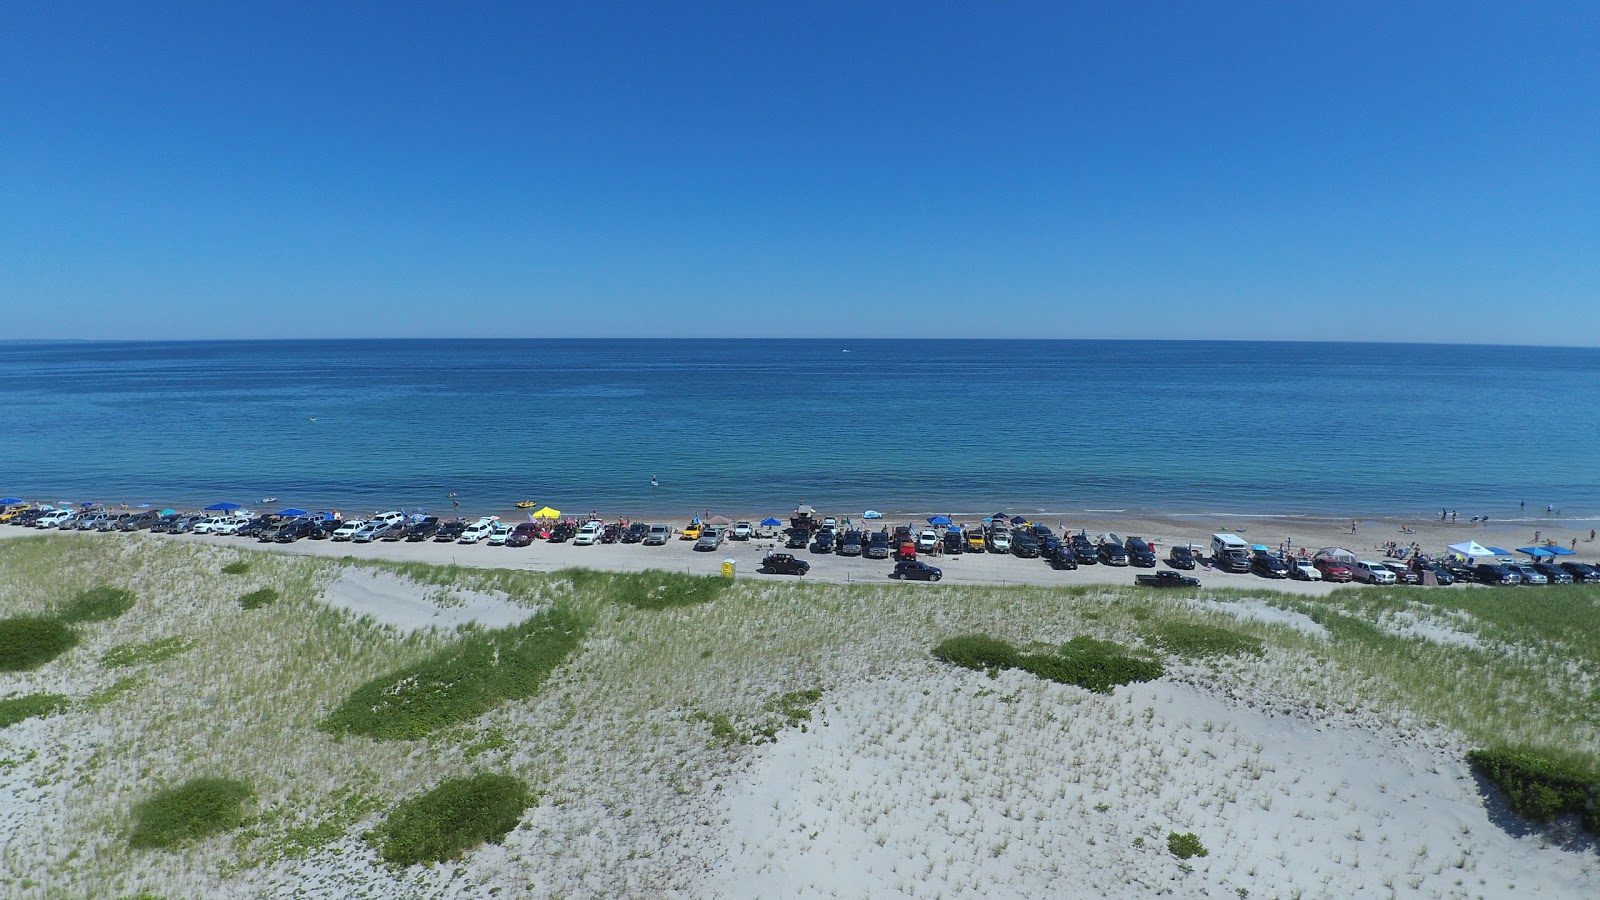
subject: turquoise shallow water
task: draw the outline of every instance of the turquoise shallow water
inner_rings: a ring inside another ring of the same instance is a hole
[[[453,490],[466,511],[500,509],[523,497],[573,512],[654,513],[786,511],[802,500],[831,509],[955,513],[1114,510],[1205,514],[1425,515],[1446,507],[1502,519],[1542,515],[1548,502],[1572,519],[1599,515],[1600,350],[1472,346],[1096,341],[850,341],[846,340],[438,341],[0,344],[0,493],[43,500],[256,504],[264,496],[307,508],[447,507]]]

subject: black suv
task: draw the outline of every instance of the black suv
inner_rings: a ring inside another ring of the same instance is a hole
[[[1013,533],[1011,549],[1014,556],[1027,559],[1039,558],[1041,552],[1039,543],[1030,532],[1019,529]]]
[[[1099,559],[1094,546],[1087,537],[1080,534],[1072,537],[1070,543],[1071,550],[1080,565],[1096,565]]]
[[[641,522],[636,522],[630,524],[624,532],[621,539],[624,544],[641,543],[649,533],[649,525]]]
[[[822,530],[816,534],[810,548],[811,553],[831,553],[834,548],[834,531]]]
[[[316,523],[308,519],[296,519],[278,528],[273,539],[277,543],[292,543],[297,540],[310,537],[318,528]],[[263,535],[267,534],[263,530]]]
[[[838,553],[843,556],[861,556],[863,551],[863,535],[858,529],[844,532],[839,542]]]
[[[466,522],[459,520],[451,520],[440,525],[433,539],[436,542],[446,543],[455,541],[460,538],[466,527]]]
[[[1154,568],[1157,563],[1156,554],[1149,544],[1139,537],[1128,537],[1124,545],[1132,565],[1137,567]]]
[[[1169,550],[1168,563],[1173,569],[1193,570],[1196,566],[1194,554],[1188,546],[1176,545]]]
[[[1109,540],[1099,546],[1098,553],[1101,561],[1112,566],[1128,566],[1128,555],[1125,548],[1120,544]]]
[[[1052,568],[1059,570],[1076,570],[1079,566],[1076,554],[1069,544],[1062,542],[1058,542],[1049,558]]]
[[[875,559],[886,559],[891,555],[890,536],[886,530],[873,533],[863,553],[866,558]]]
[[[788,532],[788,539],[785,545],[786,549],[803,549],[810,543],[810,534],[809,530],[802,528],[791,528]]]
[[[436,536],[441,528],[441,522],[437,517],[429,516],[414,525],[405,537],[408,542],[420,542],[428,540]]]
[[[1479,583],[1491,585],[1519,585],[1522,580],[1520,574],[1506,566],[1498,564],[1480,563],[1475,566],[1474,571],[1475,578]]]
[[[808,573],[810,566],[809,562],[798,558],[791,554],[785,553],[769,553],[763,559],[758,571],[765,574],[786,574],[803,576]]]
[[[1260,577],[1272,579],[1282,579],[1288,577],[1288,568],[1283,561],[1272,555],[1258,552],[1253,557],[1250,564],[1250,570]]]
[[[943,539],[944,555],[958,555],[964,553],[966,548],[965,534],[961,531],[951,530],[944,535]]]

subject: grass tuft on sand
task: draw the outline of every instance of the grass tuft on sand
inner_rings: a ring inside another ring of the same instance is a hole
[[[129,844],[136,849],[173,849],[211,835],[237,828],[245,822],[244,805],[253,795],[251,788],[242,782],[222,777],[200,777],[158,792],[137,805],[134,811],[135,823],[129,835]]]
[[[474,775],[446,780],[427,792],[401,803],[372,831],[370,838],[384,860],[396,867],[455,859],[484,843],[499,843],[518,824],[524,811],[537,801],[526,783],[511,776],[481,773]]]
[[[49,693],[37,693],[0,700],[0,728],[4,728],[30,718],[47,716],[67,708],[70,702],[69,698],[62,695]]]
[[[276,603],[280,596],[276,589],[269,587],[264,587],[240,596],[239,601],[240,606],[246,610],[256,610]]]
[[[1155,646],[1179,656],[1194,657],[1237,656],[1249,655],[1258,656],[1264,654],[1264,642],[1259,638],[1223,627],[1187,622],[1162,622],[1150,629],[1146,637]]]
[[[585,630],[584,622],[568,608],[557,605],[516,626],[466,634],[459,642],[410,667],[376,678],[361,686],[323,722],[322,729],[335,734],[358,734],[381,739],[419,739],[445,727],[471,720],[506,700],[531,697],[554,670],[580,646]]]
[[[56,614],[59,621],[70,624],[105,621],[117,618],[131,610],[136,601],[135,594],[125,589],[106,586],[101,586],[78,593]]]

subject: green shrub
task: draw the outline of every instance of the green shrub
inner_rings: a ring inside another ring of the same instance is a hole
[[[1146,633],[1149,640],[1156,646],[1180,656],[1190,656],[1263,655],[1264,647],[1260,639],[1224,628],[1196,623],[1169,622],[1160,624]]]
[[[1196,834],[1192,833],[1180,834],[1176,832],[1170,832],[1167,839],[1167,845],[1170,852],[1179,859],[1187,859],[1197,856],[1204,857],[1209,855]]]
[[[1600,834],[1600,774],[1552,759],[1535,751],[1501,748],[1490,750],[1473,750],[1466,755],[1471,768],[1503,790],[1511,810],[1534,822],[1546,823],[1563,814],[1575,813],[1582,817],[1584,828]]]
[[[1061,647],[1060,653],[1021,654],[1007,642],[980,634],[950,638],[934,648],[933,655],[941,661],[971,669],[993,671],[1003,669],[1018,668],[1044,679],[1078,686],[1094,692],[1109,693],[1118,685],[1161,678],[1165,671],[1158,661],[1131,656],[1120,644],[1084,637],[1076,638]]]
[[[223,574],[238,575],[247,573],[250,568],[250,563],[246,561],[240,560],[223,565],[220,570]]]
[[[467,634],[459,642],[412,666],[374,679],[359,687],[320,727],[335,734],[361,734],[376,738],[420,738],[442,727],[469,721],[505,700],[529,697],[580,646],[585,627],[576,615],[559,605],[513,627]]]
[[[523,813],[536,799],[525,783],[513,777],[483,773],[472,776],[447,780],[426,793],[401,803],[375,829],[371,836],[382,857],[389,863],[400,866],[454,859],[485,842],[498,844],[517,825]]]
[[[611,583],[605,588],[606,596],[613,600],[639,609],[654,610],[695,605],[712,601],[728,588],[731,579],[656,571],[612,575]]]
[[[135,595],[126,589],[102,586],[79,593],[57,613],[57,618],[64,623],[78,623],[102,621],[118,618],[130,610],[135,602]]]
[[[934,657],[945,663],[975,670],[1008,669],[1018,667],[1019,655],[1015,648],[1007,642],[984,634],[970,634],[947,639],[936,646],[932,652]]]
[[[0,671],[19,671],[37,668],[54,659],[77,644],[78,636],[73,630],[55,619],[32,617],[14,617],[0,620]]]
[[[254,795],[248,785],[228,778],[206,777],[193,779],[178,786],[161,791],[138,804],[134,809],[135,823],[130,835],[131,847],[143,849],[152,848],[171,849],[201,838],[238,827],[244,820],[244,803]]]
[[[39,693],[0,700],[0,729],[30,718],[46,716],[66,708],[70,701],[64,695]]]
[[[275,603],[279,596],[278,591],[271,587],[265,587],[240,596],[239,603],[244,610],[255,610]]]
[[[171,637],[140,644],[123,644],[113,648],[101,657],[101,665],[106,668],[115,668],[159,662],[185,652],[193,646],[193,642],[181,637]]]

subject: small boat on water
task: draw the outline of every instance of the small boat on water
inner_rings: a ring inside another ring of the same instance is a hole
[[[516,503],[515,507],[519,509],[531,509],[536,507],[537,503],[530,500],[524,500]]]

